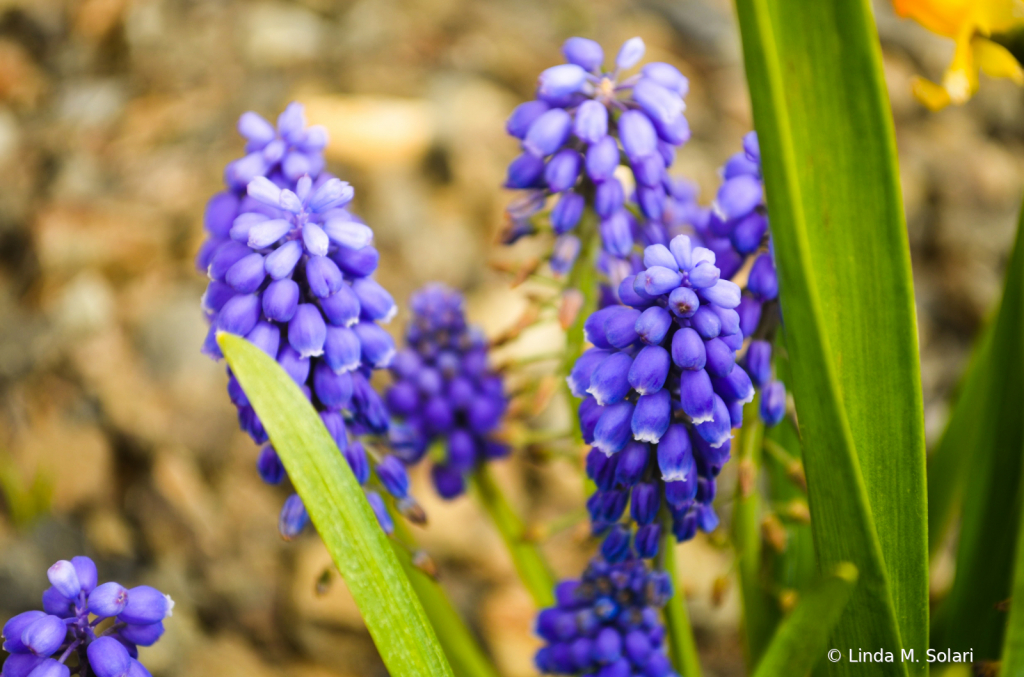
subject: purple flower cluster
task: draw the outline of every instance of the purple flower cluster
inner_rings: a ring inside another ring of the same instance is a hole
[[[743,139],[744,150],[733,155],[721,169],[722,183],[710,209],[698,205],[696,185],[682,179],[674,179],[662,218],[645,220],[641,227],[641,242],[668,245],[673,236],[684,233],[692,236],[694,242],[714,252],[716,265],[722,278],[731,279],[742,270],[747,270],[741,301],[737,308],[744,337],[754,337],[743,362],[756,388],[763,391],[760,407],[761,418],[770,426],[777,424],[785,414],[785,387],[772,377],[770,340],[775,322],[762,322],[762,316],[775,317],[778,282],[771,250],[768,214],[765,202],[758,141],[755,132],[750,132]],[[629,273],[638,272],[644,267],[637,262],[605,261],[609,279],[618,284]],[[605,293],[604,305],[619,303],[618,295],[609,288]]]
[[[664,605],[672,594],[671,580],[665,572],[651,570],[644,561],[632,557],[616,563],[610,563],[600,558],[593,559],[580,580],[563,581],[556,587],[556,606],[541,611],[537,618],[536,631],[547,643],[537,653],[535,661],[542,674],[595,675],[602,677],[630,677],[637,674],[646,677],[677,677],[665,652],[665,629],[661,622],[658,609]]]
[[[573,232],[587,209],[596,214],[604,250],[614,257],[627,257],[632,250],[640,226],[627,206],[627,190],[616,174],[621,163],[631,172],[635,185],[634,199],[645,218],[661,220],[672,183],[666,171],[675,159],[675,150],[690,138],[690,129],[683,114],[689,81],[674,67],[666,63],[647,63],[637,75],[622,77],[642,59],[645,49],[642,39],[633,37],[621,46],[611,71],[603,71],[605,58],[602,48],[594,41],[574,36],[565,42],[562,51],[568,63],[546,69],[539,77],[535,100],[518,105],[507,121],[507,133],[521,140],[522,153],[508,167],[506,187],[528,191],[508,208],[510,225],[504,237],[506,244],[537,231],[534,217],[545,209],[550,196],[558,196],[547,218],[557,238],[551,261],[553,271],[560,275],[572,268],[581,243]]]
[[[302,105],[292,102],[280,116],[276,128],[254,112],[242,114],[237,129],[247,139],[246,156],[229,164],[225,172],[226,190],[209,199],[204,216],[207,239],[197,257],[197,268],[211,278],[201,304],[211,326],[203,351],[218,360],[217,331],[241,335],[274,357],[310,398],[362,485],[370,478],[370,465],[363,444],[349,436],[386,434],[389,423],[386,407],[369,382],[372,370],[388,367],[395,353],[395,343],[378,322],[388,323],[398,311],[392,296],[372,278],[380,257],[373,245],[373,230],[345,208],[355,195],[351,186],[325,171],[322,152],[327,140],[323,128],[306,127]],[[229,370],[229,394],[238,411],[240,425],[258,445],[267,443],[267,434],[241,387]],[[278,527],[285,538],[295,537],[310,520],[299,496],[293,493],[282,508]],[[273,447],[268,444],[261,451],[257,465],[262,479],[274,485],[284,480],[286,473]],[[367,497],[386,531],[392,526],[381,496],[366,488]],[[378,464],[378,476],[405,475],[400,463],[385,459]],[[401,501],[408,499],[407,488],[396,493],[393,489],[403,485],[400,479],[382,484]]]
[[[588,472],[599,487],[588,503],[595,533],[607,533],[602,549],[610,562],[628,551],[631,530],[617,523],[628,502],[638,529],[633,546],[642,558],[656,555],[662,526],[656,520],[663,498],[671,514],[673,532],[680,541],[692,537],[696,529],[713,530],[718,521],[711,506],[715,477],[729,457],[731,429],[741,424],[743,405],[754,397],[754,387],[748,374],[734,359],[744,340],[738,311],[742,292],[736,284],[722,278],[713,252],[704,247],[693,247],[688,236],[679,234],[667,245],[649,245],[644,251],[644,271],[624,278],[617,292],[626,305],[609,306],[593,313],[584,324],[587,340],[595,346],[582,354],[567,379],[573,395],[584,398],[578,412],[584,440],[594,446],[588,460]]]
[[[171,615],[174,604],[170,597],[147,585],[128,589],[113,581],[98,585],[97,567],[89,557],[79,556],[55,563],[47,572],[51,585],[42,595],[43,611],[33,610],[16,615],[3,625],[3,650],[10,654],[0,673],[4,677],[68,677],[72,673],[102,677],[149,677],[150,673],[138,660],[138,646],[152,646],[164,632],[163,620]],[[72,657],[78,665],[66,665]]]
[[[386,396],[387,408],[402,421],[392,426],[392,446],[408,465],[418,462],[432,445],[442,442],[441,457],[432,467],[432,477],[439,494],[446,498],[453,498],[465,492],[465,477],[478,463],[507,455],[509,447],[493,438],[508,405],[502,377],[488,367],[488,344],[481,332],[466,323],[461,293],[435,282],[416,292],[410,302],[413,314],[405,335],[407,346],[396,355],[391,368],[395,381]]]
[[[778,281],[769,239],[768,211],[765,205],[760,153],[756,132],[750,132],[743,139],[744,150],[733,155],[721,170],[723,181],[705,221],[695,226],[705,247],[715,252],[725,277],[731,277],[750,263],[742,300],[738,308],[744,335],[756,337],[748,347],[743,363],[756,388],[762,391],[759,414],[767,425],[774,426],[784,417],[786,400],[784,384],[772,378],[772,351],[770,342],[757,338],[763,333],[758,330],[765,307],[778,298]]]

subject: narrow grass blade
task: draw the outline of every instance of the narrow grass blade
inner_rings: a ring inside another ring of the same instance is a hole
[[[260,418],[311,518],[354,598],[389,673],[397,677],[439,677],[453,673],[436,636],[412,587],[353,474],[313,407],[295,383],[272,358],[240,337],[221,333],[217,341],[233,372]]]
[[[806,489],[801,481],[803,470],[800,459],[800,445],[793,425],[787,420],[766,432],[764,444],[766,456],[765,465],[769,496],[777,505],[790,506],[807,500]],[[785,547],[782,552],[768,551],[764,564],[769,570],[766,577],[779,595],[802,591],[817,578],[812,531],[810,525],[794,519],[785,524]]]
[[[945,626],[945,636],[937,642],[938,648],[960,651],[974,649],[975,660],[996,660],[1002,650],[1006,616],[1004,602],[1011,594],[1014,557],[1020,520],[1024,440],[1024,346],[1024,215],[1023,211],[1015,245],[1008,265],[1002,299],[988,348],[988,374],[980,379],[977,417],[967,422],[973,430],[961,432],[955,428],[946,434],[970,436],[973,441],[973,453],[967,465],[961,526],[957,552],[956,577],[949,595],[938,611]]]
[[[792,505],[795,501],[805,502],[807,498],[807,483],[802,461],[802,446],[797,427],[792,418],[786,417],[780,424],[765,431],[763,443],[769,497],[777,504]],[[784,551],[780,553],[769,551],[765,565],[770,569],[768,576],[777,593],[781,595],[804,590],[817,579],[812,529],[809,524],[794,520],[786,524],[786,542]],[[777,338],[774,362],[777,376],[787,383],[793,382],[789,361],[781,356],[787,353],[784,342]]]
[[[753,677],[798,677],[806,674],[834,648],[829,646],[829,636],[836,625],[857,582],[857,569],[849,563],[840,563],[832,575],[821,580],[804,594],[793,611],[780,625],[755,672]],[[844,650],[842,660],[846,660],[848,653]]]
[[[696,644],[686,605],[684,592],[679,582],[676,554],[677,543],[670,531],[666,529],[666,533],[662,538],[659,552],[662,558],[662,565],[671,577],[673,585],[673,594],[664,608],[670,657],[677,672],[688,677],[701,677],[702,671]]]
[[[775,629],[778,619],[778,610],[765,588],[762,568],[762,538],[761,534],[762,498],[756,486],[762,470],[762,442],[764,427],[758,416],[759,397],[745,406],[743,426],[736,441],[738,469],[738,478],[733,515],[733,543],[736,554],[736,566],[743,613],[744,646],[748,669],[751,673],[759,661]]]
[[[1024,674],[1024,520],[1021,520],[1017,535],[1016,558],[1014,568],[1009,615],[1003,645],[1003,649],[999,675],[1003,677],[1018,677]]]
[[[456,677],[500,677],[477,639],[453,605],[442,585],[416,566],[408,550],[399,543],[392,540],[393,548],[417,595],[453,669]],[[396,537],[407,545],[412,543],[412,538],[404,524],[396,520]]]
[[[554,590],[556,582],[536,543],[527,539],[525,526],[505,497],[489,468],[482,466],[473,475],[474,487],[481,503],[487,511],[503,539],[521,580],[532,596],[539,609],[555,605]]]
[[[973,461],[980,450],[979,437],[983,431],[979,424],[986,416],[984,395],[990,388],[991,364],[989,350],[994,323],[989,321],[981,337],[977,342],[957,394],[955,405],[942,437],[929,457],[927,478],[928,490],[928,523],[929,551],[932,557],[943,543],[962,497],[964,481]]]
[[[785,341],[790,353],[794,392],[800,422],[816,552],[824,571],[846,560],[857,566],[862,580],[835,632],[836,648],[904,647],[923,652],[927,645],[928,613],[925,460],[919,367],[908,244],[902,210],[893,131],[881,68],[880,50],[868,0],[737,0],[748,80],[760,143],[780,286]],[[877,665],[876,675],[927,671],[927,663]],[[854,674],[857,666],[841,663],[829,666],[833,674]]]

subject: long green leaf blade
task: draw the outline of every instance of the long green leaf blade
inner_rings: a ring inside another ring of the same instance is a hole
[[[393,548],[415,591],[457,677],[500,677],[478,641],[452,603],[442,585],[416,566],[408,549],[403,545],[393,541]],[[412,540],[407,528],[400,522],[396,522],[396,536],[407,546]]]
[[[233,372],[260,418],[311,518],[355,600],[385,664],[392,675],[434,677],[452,675],[452,671],[414,591],[353,474],[313,407],[295,383],[271,357],[240,337],[221,333],[217,340]]]
[[[892,127],[881,72],[881,56],[867,0],[737,0],[749,84],[761,145],[783,308],[785,340],[792,358],[793,384],[803,438],[816,550],[822,568],[851,560],[860,570],[861,583],[836,631],[837,647],[905,646],[922,652],[928,643],[927,557],[923,420],[909,256],[900,198]],[[904,674],[907,665],[880,665],[881,674]],[[830,666],[834,674],[854,671],[846,663]],[[927,670],[927,664],[909,664],[912,670]]]
[[[1003,646],[1003,651],[999,675],[1003,677],[1017,677],[1024,674],[1024,535],[1018,532],[1024,527],[1023,519],[1017,533],[1016,561],[1014,567],[1013,580],[1010,609]]]
[[[989,366],[979,388],[979,417],[971,421],[974,450],[968,465],[954,586],[939,611],[947,632],[938,646],[961,651],[974,649],[976,660],[996,660],[1002,648],[1006,619],[1002,604],[1011,594],[1014,558],[1022,500],[1021,474],[1024,467],[1024,354],[1021,342],[1024,335],[1024,214],[1023,210],[1016,241],[1007,269],[1003,296],[988,348]]]
[[[767,592],[762,573],[761,496],[757,490],[757,481],[762,469],[762,447],[764,426],[758,415],[759,397],[744,406],[744,423],[735,444],[739,475],[733,512],[733,543],[736,554],[736,568],[743,614],[743,626],[744,646],[748,670],[752,671],[757,666],[778,622],[778,608]]]
[[[989,323],[975,348],[956,398],[956,403],[942,437],[928,460],[928,519],[929,551],[933,556],[942,544],[961,498],[964,482],[976,453],[979,449],[979,436],[984,433],[979,422],[985,418],[985,394],[990,387],[989,381],[991,364],[989,350],[994,323]]]
[[[807,673],[826,656],[830,634],[835,627],[848,601],[857,581],[857,570],[851,563],[840,563],[833,574],[819,581],[806,592],[790,615],[780,624],[753,677],[798,677]],[[843,652],[844,659],[849,652]]]

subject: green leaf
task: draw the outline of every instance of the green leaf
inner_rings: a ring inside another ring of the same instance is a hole
[[[780,287],[785,341],[790,353],[794,392],[800,422],[818,564],[825,569],[850,560],[860,571],[861,582],[835,632],[836,648],[904,647],[923,652],[927,645],[928,609],[925,461],[922,400],[909,252],[900,194],[894,137],[881,65],[881,55],[869,0],[737,0],[747,74],[761,149]],[[879,665],[875,674],[904,674],[906,670],[927,671],[927,663],[907,664]],[[829,666],[833,674],[853,674],[856,667],[841,663]]]
[[[1016,556],[1011,593],[1011,603],[1003,645],[1001,664],[999,673],[1000,677],[1017,677],[1024,673],[1024,532],[1024,520],[1020,520],[1017,536]],[[1024,216],[1021,223],[1024,224]]]
[[[769,497],[777,503],[785,504],[798,500],[807,501],[806,478],[802,462],[802,446],[795,422],[788,416],[779,425],[766,430],[764,437],[765,464]],[[803,591],[817,579],[812,530],[809,524],[794,521],[786,525],[787,539],[785,552],[780,553],[770,552],[766,564],[770,569],[769,577],[776,589]],[[789,360],[783,357],[787,353],[783,341],[777,340],[774,362],[777,376],[787,383],[792,381]]]
[[[413,589],[352,472],[313,407],[295,383],[276,362],[261,350],[238,336],[220,333],[217,340],[234,374],[260,418],[311,518],[354,598],[389,673],[397,677],[413,676],[434,677],[453,674],[451,669]]]
[[[1016,677],[1024,673],[1024,535],[1018,532],[1017,541],[1016,562],[1014,568],[1010,610],[1005,634],[1001,664],[999,673],[1001,677]],[[1024,527],[1023,519],[1020,527]]]
[[[802,471],[802,465],[799,461],[801,447],[794,427],[790,420],[785,420],[779,425],[766,431],[765,442],[767,481],[769,495],[776,504],[786,505],[793,501],[806,501],[807,494],[793,477]],[[764,565],[769,568],[768,577],[775,589],[801,591],[817,579],[812,530],[809,524],[793,521],[786,524],[786,550],[780,554],[770,549]]]
[[[989,322],[975,346],[966,372],[959,387],[955,405],[942,437],[929,457],[927,466],[929,551],[933,557],[942,544],[961,500],[965,479],[980,447],[980,436],[984,429],[977,423],[986,417],[986,404],[984,395],[991,386],[989,382],[991,361],[989,351],[994,322]]]
[[[738,476],[732,526],[733,543],[736,553],[736,564],[743,615],[744,646],[748,670],[752,671],[759,661],[778,622],[778,610],[764,586],[762,574],[761,497],[757,489],[757,482],[762,470],[762,442],[764,426],[758,415],[759,397],[744,406],[744,424],[735,442],[737,452]]]
[[[489,468],[482,466],[472,475],[478,498],[487,511],[503,539],[521,580],[532,596],[539,609],[554,606],[555,602],[554,593],[556,582],[536,543],[526,538],[526,528],[501,491]]]
[[[834,573],[820,581],[805,593],[789,616],[780,624],[753,677],[798,677],[806,674],[825,657],[830,648],[829,635],[835,627],[848,601],[857,581],[857,570],[851,563],[841,563],[835,569]],[[842,651],[844,657],[848,655],[848,651]]]
[[[957,423],[970,426],[970,430],[951,429],[946,435],[962,436],[971,446],[964,450],[971,455],[966,467],[962,520],[957,552],[956,577],[949,595],[937,612],[946,629],[937,645],[959,651],[974,649],[976,660],[995,660],[1002,650],[1006,616],[1001,604],[1010,596],[1022,499],[1021,475],[1024,456],[1024,353],[1021,342],[1024,335],[1024,216],[1022,212],[1016,242],[1007,268],[1003,296],[987,351],[987,362],[977,383],[977,412],[973,420]]]
[[[455,608],[441,584],[416,566],[408,549],[392,539],[393,548],[423,606],[429,620],[457,677],[500,677],[475,636]],[[402,543],[411,544],[412,538],[402,521],[397,521],[395,534]]]

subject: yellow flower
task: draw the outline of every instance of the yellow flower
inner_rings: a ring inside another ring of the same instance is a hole
[[[916,77],[914,84],[914,95],[931,110],[938,110],[950,104],[962,104],[971,98],[979,87],[979,71],[993,78],[1007,78],[1020,85],[1024,85],[1024,69],[1007,49],[989,39],[995,33],[1004,32],[1024,24],[1024,2],[1020,0],[893,0],[895,10],[899,15],[912,18],[929,30],[939,35],[953,39],[956,45],[953,60],[944,75],[941,85]]]

